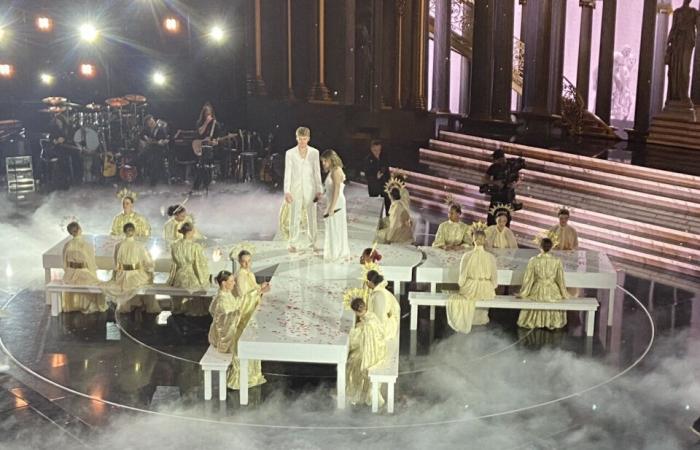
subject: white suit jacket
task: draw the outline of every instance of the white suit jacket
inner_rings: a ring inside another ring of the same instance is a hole
[[[308,148],[308,152],[305,161],[300,156],[296,146],[286,151],[285,160],[284,193],[298,193],[306,188],[306,190],[311,190],[312,195],[323,192],[320,169],[320,159],[318,150],[310,146]],[[309,179],[304,179],[302,167],[306,163],[311,164],[313,176]]]

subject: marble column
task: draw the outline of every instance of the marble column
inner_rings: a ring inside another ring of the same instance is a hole
[[[700,31],[696,37],[696,42],[694,55],[693,68],[691,83],[691,88],[690,97],[692,101],[696,108],[700,108]],[[694,6],[697,7],[697,2]]]
[[[261,16],[261,0],[253,0],[252,8],[253,22],[253,43],[252,41],[253,65],[254,71],[249,72],[247,78],[247,91],[249,95],[264,96],[266,92],[265,84],[262,75],[262,59]]]
[[[491,114],[493,120],[511,122],[511,110],[513,63],[514,8],[514,0],[494,0],[493,32],[494,36],[493,57],[494,64],[493,75]]]
[[[287,0],[286,5],[286,40],[287,46],[286,53],[287,85],[287,98],[290,100],[295,100],[295,96],[293,86],[293,62],[292,39],[292,9],[291,0]]]
[[[591,47],[593,10],[595,7],[595,0],[579,0],[579,5],[581,9],[581,17],[579,43],[578,61],[577,70],[576,87],[579,94],[582,98],[586,107],[588,106],[588,98],[589,94]]]
[[[318,0],[311,12],[313,16],[317,29],[313,36],[312,45],[310,50],[313,55],[311,65],[315,71],[315,80],[309,93],[308,100],[313,101],[327,102],[331,101],[330,93],[325,83],[325,0]]]
[[[370,110],[375,111],[379,111],[383,105],[383,97],[382,74],[384,48],[383,35],[383,2],[380,0],[371,0],[372,9],[371,28],[371,42],[372,62],[370,70],[370,81],[369,100]]]
[[[343,92],[343,103],[350,105],[355,103],[356,76],[355,72],[356,68],[356,54],[355,50],[356,44],[356,29],[355,25],[356,17],[356,0],[345,0],[345,17],[346,21],[344,50],[345,60],[345,84]]]
[[[470,111],[471,91],[471,77],[472,65],[471,60],[463,56],[460,59],[461,68],[459,112],[464,115],[469,115]],[[472,3],[465,3],[463,7],[467,8],[464,11],[465,19],[462,25],[462,35],[466,40],[471,41],[473,46],[473,34],[474,12]]]
[[[408,66],[407,59],[404,55],[406,51],[406,41],[405,36],[407,25],[406,26],[407,16],[407,0],[396,0],[396,32],[395,71],[395,93],[394,97],[395,101],[394,106],[397,110],[401,108],[405,105],[405,87],[409,72],[406,68]]]
[[[428,32],[428,0],[413,0],[412,23],[413,27],[412,34],[412,83],[411,95],[409,104],[412,109],[426,110],[427,72]]]
[[[431,109],[435,112],[449,112],[450,69],[451,33],[451,0],[436,0],[433,37],[434,41],[433,51],[432,84],[432,104]]]
[[[652,79],[652,88],[650,112],[652,117],[656,114],[662,111],[664,104],[664,89],[666,81],[665,70],[665,59],[666,45],[669,28],[669,20],[672,13],[672,6],[669,0],[661,0],[658,5],[657,9],[656,28],[656,33],[654,49]]]
[[[549,95],[550,91],[550,74],[551,52],[552,0],[521,0],[523,7],[523,38],[525,50],[523,82],[522,113],[549,117],[553,112],[550,107]]]
[[[638,136],[645,136],[648,132],[650,120],[651,86],[652,82],[653,60],[657,6],[657,0],[644,0],[644,5],[641,32],[641,36],[635,107],[635,111],[634,130]]]
[[[617,4],[617,0],[604,0],[602,13],[601,34],[599,52],[598,73],[596,89],[596,99],[595,112],[597,116],[607,123],[610,123],[611,112],[612,85],[614,61],[615,31]]]
[[[550,37],[550,81],[549,85],[550,89],[549,96],[549,109],[552,114],[558,115],[561,111],[561,102],[563,87],[564,46],[566,19],[566,1],[551,1],[552,15]]]

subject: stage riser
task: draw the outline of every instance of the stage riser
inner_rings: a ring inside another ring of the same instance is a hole
[[[545,173],[566,178],[570,178],[625,189],[629,189],[654,195],[659,195],[690,202],[698,202],[700,198],[700,189],[696,189],[641,179],[619,174],[614,174],[571,165],[526,157],[526,167],[530,170]],[[486,162],[490,164],[492,151],[478,148],[439,141],[431,141],[431,150]]]
[[[557,151],[499,141],[478,137],[443,131],[439,134],[442,140],[456,144],[461,144],[491,151],[500,149],[512,156],[520,156],[563,164],[635,178],[695,189],[700,189],[700,177],[638,166],[634,166],[617,162],[577,155],[573,155]]]

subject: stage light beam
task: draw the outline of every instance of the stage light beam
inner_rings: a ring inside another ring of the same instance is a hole
[[[43,85],[52,85],[54,81],[54,76],[49,73],[41,73],[40,75],[40,79]]]
[[[179,32],[180,27],[180,23],[178,19],[174,17],[167,17],[164,21],[164,26],[165,30],[173,34]]]
[[[90,23],[85,23],[79,27],[80,39],[89,43],[92,43],[96,41],[99,35],[98,31],[94,25]]]
[[[165,74],[161,71],[157,71],[153,73],[152,78],[153,83],[157,86],[163,86],[167,83],[167,78]]]
[[[224,41],[225,37],[225,32],[223,28],[217,25],[212,27],[210,31],[209,36],[212,41],[216,43],[221,43]]]

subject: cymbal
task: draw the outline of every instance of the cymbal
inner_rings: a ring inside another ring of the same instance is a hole
[[[123,97],[127,100],[134,103],[142,103],[146,102],[147,98],[145,96],[136,94],[128,94]]]
[[[85,104],[85,108],[92,111],[99,111],[102,109],[102,105],[95,103],[90,103],[86,105]]]
[[[47,97],[43,99],[42,100],[43,103],[48,104],[54,106],[62,104],[68,101],[67,98],[63,97]]]
[[[39,110],[39,112],[46,113],[61,113],[67,110],[65,109],[67,108],[60,106],[50,106],[50,107],[43,109]]]
[[[82,105],[75,103],[69,102],[65,102],[61,105],[69,108],[81,108],[82,106]]]
[[[128,105],[130,102],[124,98],[118,97],[116,98],[110,98],[105,100],[105,103],[111,107],[116,108],[121,108]]]

